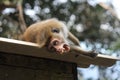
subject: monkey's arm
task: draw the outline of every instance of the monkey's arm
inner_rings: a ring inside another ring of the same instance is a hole
[[[97,54],[94,50],[90,51],[86,51],[81,48],[80,46],[70,45],[71,50],[75,51],[83,55],[84,55],[94,58],[98,55]]]
[[[79,42],[80,44],[80,42],[77,37],[76,37],[70,32],[68,32],[68,38],[76,45],[80,46]]]

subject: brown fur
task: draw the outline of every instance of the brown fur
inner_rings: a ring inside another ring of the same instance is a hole
[[[73,50],[74,50],[84,55],[90,56],[91,57],[95,57],[97,54],[92,51],[86,51],[81,49],[79,45],[79,40],[70,32],[68,30],[66,26],[63,22],[56,19],[50,19],[46,20],[43,21],[39,22],[38,22],[34,24],[33,24],[29,27],[28,28],[25,32],[23,36],[23,40],[30,42],[36,43],[40,45],[40,48],[45,47],[47,44],[47,46],[49,49],[54,49],[52,48],[56,49],[53,51],[56,51],[60,53],[65,53],[63,52],[69,51],[69,47]],[[74,43],[74,45],[70,45],[68,42],[68,38],[69,39]],[[56,39],[57,39],[57,40],[59,44],[56,45],[55,43],[55,45],[53,44]],[[60,31],[58,32],[51,31],[54,30],[54,29]],[[60,46],[62,45],[63,47]],[[50,45],[50,48],[49,47]]]

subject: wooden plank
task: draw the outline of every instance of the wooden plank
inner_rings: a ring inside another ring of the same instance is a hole
[[[117,58],[109,56],[99,54],[96,58],[92,58],[81,55],[81,54],[74,51],[68,52],[70,53],[62,54],[63,55],[59,54],[51,53],[46,50],[46,48],[41,48],[41,49],[38,47],[40,46],[34,43],[27,42],[16,40],[4,38],[0,38],[0,50],[1,52],[5,52],[15,54],[25,55],[39,57],[52,59],[57,60],[70,62],[77,63],[78,67],[89,67],[90,64],[98,65],[103,66],[111,66],[118,60],[120,60],[120,58]]]

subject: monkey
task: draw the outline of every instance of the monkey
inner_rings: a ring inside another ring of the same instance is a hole
[[[23,35],[23,40],[26,41],[36,43],[38,44],[40,48],[45,47],[48,49],[46,50],[53,52],[61,54],[66,53],[72,50],[73,50],[84,55],[91,57],[96,57],[97,55],[98,54],[93,51],[86,51],[82,49],[81,50],[80,43],[80,42],[77,37],[74,36],[67,28],[67,27],[64,22],[61,21],[55,18],[51,18],[51,19],[44,20],[39,22],[37,22],[29,26],[26,30]]]

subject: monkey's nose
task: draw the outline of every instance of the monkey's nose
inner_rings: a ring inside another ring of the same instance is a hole
[[[65,50],[65,52],[69,52],[70,50],[70,46],[66,44],[64,44],[63,47]]]

